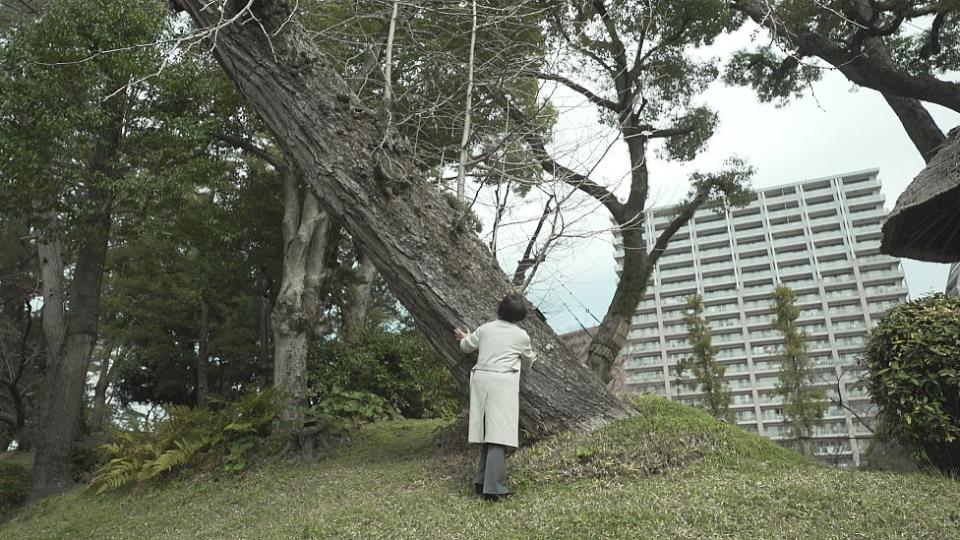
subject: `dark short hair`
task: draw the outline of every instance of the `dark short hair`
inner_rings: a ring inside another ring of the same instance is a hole
[[[498,317],[503,320],[514,323],[522,321],[527,316],[527,309],[525,299],[518,293],[509,293],[503,298],[498,307]]]

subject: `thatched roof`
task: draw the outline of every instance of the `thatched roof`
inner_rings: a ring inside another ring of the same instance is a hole
[[[895,207],[886,220],[882,229],[881,251],[891,255],[936,262],[960,262],[960,127],[952,129],[942,148],[899,197]]]

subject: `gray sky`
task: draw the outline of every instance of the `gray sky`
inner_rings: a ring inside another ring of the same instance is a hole
[[[717,80],[700,99],[719,112],[720,126],[705,152],[689,163],[666,162],[650,155],[651,198],[648,207],[678,202],[688,190],[687,178],[691,172],[716,170],[732,154],[745,159],[757,169],[752,186],[759,188],[877,167],[888,211],[924,164],[896,117],[876,91],[854,87],[839,72],[828,70],[810,93],[782,108],[758,103],[751,89],[727,87]],[[572,238],[564,238],[538,273],[528,292],[557,331],[568,331],[595,324],[602,317],[617,285],[609,216],[593,201],[574,193],[563,215]],[[616,140],[616,134],[598,123],[594,106],[570,90],[550,87],[551,101],[561,110],[551,150],[566,165],[612,188],[624,199],[629,168],[625,144]],[[543,207],[544,196],[531,195],[525,203],[512,208],[500,233],[498,257],[505,272],[512,273],[523,247]],[[948,265],[904,260],[902,264],[911,298],[944,288]],[[748,44],[750,27],[719,40],[705,53],[726,58],[730,51]],[[960,114],[935,105],[927,105],[944,132],[960,123]],[[493,199],[480,197],[477,208],[489,231]]]

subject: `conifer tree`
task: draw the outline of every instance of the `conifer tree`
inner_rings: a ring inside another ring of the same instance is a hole
[[[813,387],[814,371],[807,353],[806,334],[796,326],[800,311],[795,304],[795,292],[787,286],[781,285],[772,291],[773,307],[775,311],[774,327],[784,336],[783,347],[779,355],[780,364],[779,381],[774,392],[784,398],[783,414],[801,453],[812,457],[814,453],[811,436],[814,428],[826,411],[827,403],[823,389]]]
[[[702,385],[704,398],[703,407],[719,420],[732,422],[733,418],[729,409],[732,398],[730,391],[725,387],[723,379],[726,367],[717,362],[716,357],[718,350],[712,343],[711,329],[703,316],[703,304],[701,295],[695,294],[687,299],[688,308],[684,318],[688,331],[688,338],[693,347],[693,355],[683,359],[677,364],[677,371],[682,372],[688,370],[692,372],[697,383]]]

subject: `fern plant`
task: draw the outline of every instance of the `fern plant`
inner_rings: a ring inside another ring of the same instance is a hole
[[[209,400],[220,408],[216,410],[178,406],[168,407],[166,419],[157,423],[151,432],[119,432],[112,442],[101,447],[110,459],[95,473],[87,489],[99,494],[118,489],[133,482],[146,483],[162,480],[180,470],[220,464],[225,471],[236,472],[244,470],[248,463],[247,455],[274,435],[273,428],[282,404],[276,393],[269,391],[248,394],[236,402],[214,399]]]

